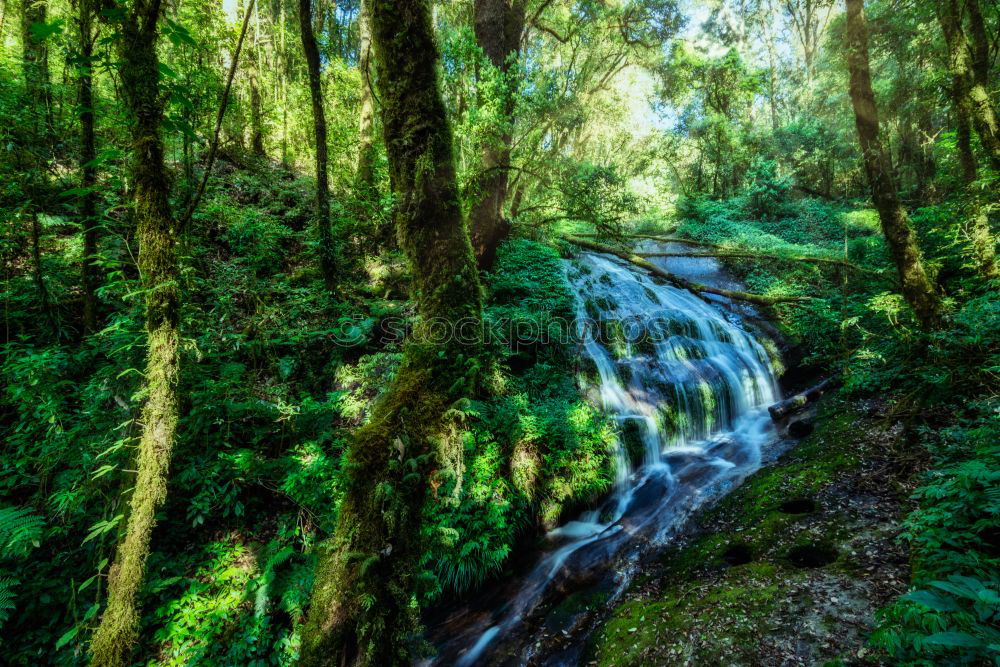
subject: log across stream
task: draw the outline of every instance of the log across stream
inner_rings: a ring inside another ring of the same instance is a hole
[[[577,297],[578,334],[582,336],[588,389],[618,427],[615,488],[603,502],[547,534],[544,548],[527,566],[458,608],[449,609],[430,622],[429,633],[439,655],[429,663],[442,665],[541,664],[577,664],[594,615],[561,614],[554,622],[552,610],[571,594],[600,589],[604,598],[613,600],[626,587],[645,556],[675,539],[694,510],[721,497],[759,467],[779,438],[766,408],[780,399],[773,359],[721,296],[714,304],[680,287],[654,280],[648,272],[621,258],[587,251],[567,265],[568,277]],[[717,284],[719,292],[734,286],[713,258],[655,258],[670,273]],[[555,632],[575,637],[570,653],[547,653],[539,636]]]

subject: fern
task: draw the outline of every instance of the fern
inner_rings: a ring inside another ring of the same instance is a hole
[[[15,608],[14,601],[16,596],[14,590],[19,582],[16,578],[0,573],[0,627],[1,629],[10,616],[10,612]]]
[[[43,518],[37,514],[29,507],[12,506],[0,509],[0,557],[7,558],[13,558],[26,555],[35,547],[39,546],[44,522]]]
[[[275,583],[278,578],[278,571],[279,567],[295,554],[294,548],[285,547],[272,554],[267,560],[256,592],[255,605],[255,615],[262,618],[266,613],[269,601],[274,594]]]

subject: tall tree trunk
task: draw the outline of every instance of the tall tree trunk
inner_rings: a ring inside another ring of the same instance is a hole
[[[965,0],[965,7],[968,11],[969,21],[969,35],[971,44],[972,68],[974,79],[989,92],[990,80],[990,43],[984,17],[978,0]]]
[[[437,55],[428,0],[372,0],[370,6],[384,138],[390,164],[390,181],[397,198],[395,218],[398,239],[412,271],[414,295],[419,318],[405,347],[400,371],[374,409],[370,421],[357,432],[349,445],[346,488],[334,536],[321,554],[302,644],[302,665],[410,665],[413,633],[419,621],[413,604],[422,550],[421,511],[431,488],[449,479],[460,483],[462,448],[454,415],[475,384],[481,348],[481,292],[469,235],[459,207],[451,133],[436,74]]]
[[[130,664],[130,655],[137,636],[138,621],[137,596],[143,580],[157,510],[166,499],[168,467],[175,440],[178,411],[179,272],[175,248],[177,230],[169,202],[169,178],[165,167],[160,128],[164,100],[158,87],[159,67],[155,45],[162,0],[135,0],[121,23],[118,45],[119,72],[132,127],[132,171],[138,236],[140,247],[138,263],[145,293],[145,324],[148,345],[145,378],[148,392],[141,416],[142,430],[139,441],[136,465],[137,472],[125,532],[118,545],[108,582],[108,603],[91,645],[93,665],[118,667]]]
[[[363,198],[376,198],[374,169],[375,155],[375,111],[371,57],[372,53],[369,0],[361,0],[359,21],[359,67],[361,78],[361,104],[359,122],[358,154],[355,172],[355,186]]]
[[[973,88],[985,89],[985,80],[981,78],[979,70],[985,65],[988,71],[988,45],[984,54],[978,43],[971,53],[962,30],[960,8],[955,0],[946,0],[938,15],[945,36],[948,49],[948,64],[952,79],[953,110],[956,117],[957,147],[968,199],[965,212],[969,219],[968,232],[973,259],[977,271],[981,277],[990,280],[1000,277],[1000,266],[997,261],[994,237],[990,229],[988,215],[970,186],[977,180],[977,162],[972,148],[970,127],[977,108]],[[988,135],[989,117],[976,124],[983,144],[989,152]],[[975,4],[975,9],[971,13],[978,16],[978,5],[972,1],[967,3],[970,8]],[[991,161],[996,167],[998,155],[991,155]],[[988,126],[983,130],[983,122]]]
[[[41,253],[41,226],[38,215],[47,177],[46,172],[53,135],[51,123],[51,103],[47,45],[34,36],[32,25],[46,22],[46,5],[44,1],[22,0],[21,9],[22,67],[30,121],[30,128],[20,140],[20,160],[24,166],[25,178],[24,188],[28,199],[28,214],[31,219],[31,247],[33,279],[38,291],[39,304],[43,315],[50,325],[53,337],[59,334],[56,317],[45,281]]]
[[[255,55],[251,59],[251,68],[249,85],[250,89],[251,140],[251,151],[254,156],[262,158],[266,156],[264,145],[262,114],[262,98],[258,80],[257,59]]]
[[[253,155],[259,158],[265,157],[263,116],[262,105],[262,97],[259,83],[260,65],[260,36],[259,3],[254,8],[254,36],[248,60],[249,72],[251,136],[251,150]]]
[[[850,96],[854,110],[859,141],[874,203],[879,213],[882,230],[897,268],[904,297],[913,309],[921,325],[926,328],[934,327],[940,319],[941,309],[940,299],[924,268],[921,253],[907,216],[900,203],[892,177],[890,163],[879,135],[879,119],[871,82],[868,46],[868,33],[862,0],[846,0],[847,14],[847,58],[850,75]]]
[[[327,131],[321,83],[320,56],[312,25],[311,0],[299,0],[298,9],[301,38],[307,66],[315,134],[317,194],[316,202],[321,274],[328,289],[334,289],[336,285],[336,274],[334,244],[330,220]]]
[[[483,150],[482,163],[482,175],[477,179],[478,199],[471,209],[469,217],[473,245],[480,268],[489,269],[495,261],[496,249],[510,232],[510,222],[504,219],[503,210],[507,194],[517,88],[517,62],[520,51],[520,44],[526,18],[524,0],[474,0],[474,28],[477,41],[499,81],[503,118],[492,137],[487,137]]]
[[[973,66],[975,61],[963,28],[960,0],[942,0],[938,5],[938,18],[947,44],[949,68],[961,99],[991,163],[995,169],[1000,169],[1000,125],[988,91],[986,80],[981,78]]]
[[[977,180],[978,172],[977,161],[971,145],[971,125],[968,115],[968,110],[958,91],[961,84],[956,78],[952,85],[953,97],[953,109],[956,120],[956,140],[959,162],[961,167],[963,180],[967,189],[966,196],[971,199],[965,211],[970,220],[969,229],[969,237],[976,269],[980,276],[989,280],[1000,277],[1000,267],[996,255],[996,241],[990,229],[988,215],[984,207],[976,201],[976,194],[970,186]]]
[[[96,193],[94,189],[96,182],[96,148],[92,67],[94,39],[93,30],[93,0],[79,0],[79,40],[80,58],[79,90],[81,147],[81,185],[84,191],[80,203],[81,221],[84,227],[82,272],[83,294],[83,322],[85,334],[97,331],[97,301],[96,292],[100,279],[98,266],[96,260],[99,228],[96,213]]]
[[[51,328],[53,335],[58,336],[58,326],[49,295],[48,288],[45,282],[41,254],[41,228],[37,211],[30,212],[31,220],[31,232],[32,274],[38,294],[40,307]]]
[[[54,135],[50,72],[49,67],[48,48],[44,41],[37,39],[32,31],[32,25],[47,23],[47,5],[45,0],[22,0],[21,29],[23,56],[23,66],[27,92],[33,115],[38,118],[39,112],[44,120],[45,144]],[[36,132],[40,129],[36,125]]]
[[[977,177],[978,167],[976,157],[972,148],[971,135],[971,123],[967,111],[961,104],[958,91],[953,93],[953,108],[955,116],[956,130],[956,146],[963,179],[967,183],[975,181]]]

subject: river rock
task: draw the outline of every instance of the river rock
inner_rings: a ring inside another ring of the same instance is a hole
[[[788,424],[788,432],[789,436],[798,439],[804,438],[812,433],[814,429],[814,424],[810,421],[800,419],[800,420],[793,421]]]

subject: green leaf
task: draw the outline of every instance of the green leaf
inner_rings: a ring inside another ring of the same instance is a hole
[[[160,62],[158,66],[161,79],[166,78],[178,78],[178,73],[164,63]]]
[[[50,23],[38,22],[32,24],[29,29],[34,41],[41,42],[53,35],[62,33],[63,27],[63,19],[58,19]]]
[[[112,465],[103,465],[95,471],[92,475],[92,479],[96,480],[97,479],[116,469],[116,466]]]
[[[984,641],[967,633],[961,632],[947,631],[933,634],[926,638],[925,643],[938,646],[974,648],[983,647]]]
[[[60,649],[72,640],[79,632],[80,626],[75,626],[65,633],[58,639],[55,645],[56,650]]]
[[[907,600],[921,604],[933,610],[945,612],[957,611],[961,608],[952,600],[939,595],[933,592],[920,590],[902,596],[902,599]]]

